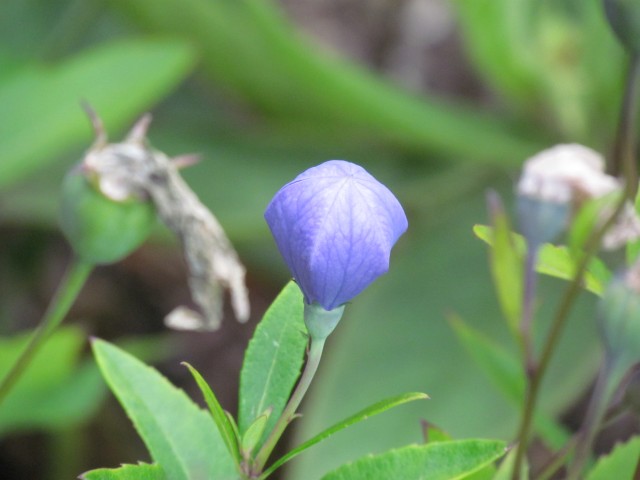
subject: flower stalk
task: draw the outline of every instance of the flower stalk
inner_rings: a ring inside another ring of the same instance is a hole
[[[259,477],[270,455],[287,427],[297,416],[296,411],[309,388],[318,368],[322,355],[326,339],[315,339],[311,338],[308,351],[307,360],[301,377],[283,412],[263,445],[254,459],[252,469],[253,478]]]
[[[60,284],[57,291],[44,315],[40,324],[33,334],[27,345],[0,383],[0,404],[4,401],[16,383],[25,372],[33,359],[48,338],[64,319],[84,285],[94,266],[93,264],[74,259],[69,266],[64,278]]]
[[[621,197],[615,209],[604,224],[592,234],[586,244],[584,252],[579,263],[573,280],[565,291],[555,315],[545,341],[539,361],[531,373],[521,422],[517,437],[518,443],[511,480],[519,480],[521,469],[530,439],[534,414],[542,383],[552,357],[573,305],[581,290],[584,277],[590,262],[597,251],[607,231],[613,225],[626,206],[627,196],[626,194]],[[626,183],[625,189],[630,188]]]

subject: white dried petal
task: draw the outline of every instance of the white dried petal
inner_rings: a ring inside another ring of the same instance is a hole
[[[559,203],[567,203],[592,198],[597,198],[610,193],[621,187],[618,180],[604,173],[604,159],[599,153],[587,147],[576,144],[562,144],[540,152],[526,161],[517,188],[518,194],[535,198],[544,201]]]
[[[224,231],[212,213],[203,205],[178,172],[179,163],[175,163],[161,152],[149,148],[145,140],[150,117],[145,115],[133,128],[126,141],[120,143],[106,144],[106,136],[101,129],[101,123],[97,117],[93,118],[98,135],[97,145],[87,153],[81,167],[92,176],[103,194],[115,201],[122,201],[134,197],[151,199],[161,220],[180,239],[189,270],[189,285],[193,299],[202,312],[198,312],[182,307],[177,308],[165,320],[167,325],[180,329],[211,330],[218,328],[222,317],[223,289],[229,289],[235,315],[239,321],[247,321],[249,313],[248,293],[244,282],[245,270]]]
[[[623,186],[619,179],[604,173],[605,164],[604,158],[597,152],[587,147],[576,144],[562,144],[543,151],[527,160],[517,187],[517,194],[544,202],[568,204],[578,207],[586,200],[597,199],[622,190]],[[630,202],[623,210],[616,222],[603,237],[602,248],[609,250],[618,248],[633,240],[640,238],[640,219]],[[601,221],[605,221],[612,211],[606,207],[600,214]]]

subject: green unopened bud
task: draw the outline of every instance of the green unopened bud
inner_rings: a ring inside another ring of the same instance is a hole
[[[637,0],[604,0],[604,9],[611,27],[625,48],[636,54],[640,53],[640,2]]]
[[[517,200],[517,210],[521,232],[527,240],[530,246],[538,246],[546,242],[550,242],[557,238],[565,229],[570,219],[571,213],[570,206],[566,203],[560,203],[523,196],[519,196]]]
[[[630,269],[620,275],[615,276],[605,291],[600,301],[598,309],[599,326],[601,334],[608,357],[621,367],[627,368],[640,361],[640,262],[637,261]]]
[[[108,198],[95,187],[83,171],[82,167],[78,166],[68,173],[63,182],[61,202],[61,228],[79,258],[87,262],[98,264],[106,264],[116,262],[131,253],[142,244],[149,235],[155,221],[155,211],[150,201],[144,201],[134,197],[119,201]]]

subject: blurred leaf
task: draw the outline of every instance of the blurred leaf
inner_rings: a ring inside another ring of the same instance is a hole
[[[231,2],[224,0],[138,0],[135,4],[125,0],[111,0],[150,31],[175,34],[190,40],[201,49],[204,67],[212,78],[256,106],[285,120],[293,132],[303,124],[335,132],[347,130],[350,134],[415,148],[439,150],[468,160],[512,164],[540,149],[541,143],[525,137],[504,121],[469,107],[413,95],[394,87],[361,68],[313,49],[294,29],[273,3],[266,0],[242,0]]]
[[[484,371],[499,389],[517,408],[521,408],[524,401],[524,395],[526,383],[526,377],[519,360],[517,356],[507,351],[481,332],[470,327],[457,316],[450,316],[450,320],[455,332],[467,351],[475,361]],[[542,411],[538,410],[534,417],[534,427],[543,440],[553,449],[559,449],[567,442],[570,436],[560,425]]]
[[[605,23],[600,0],[565,1],[505,0],[457,0],[453,3],[458,14],[466,49],[479,71],[496,92],[507,97],[523,117],[537,117],[550,129],[559,129],[563,137],[587,143],[599,149],[608,148],[619,100],[624,64],[622,49],[617,45]]]
[[[80,476],[80,480],[167,480],[167,478],[159,465],[140,464],[136,465],[125,465],[116,469],[99,469],[88,472]]]
[[[343,466],[324,476],[322,480],[387,480],[391,479],[418,480],[427,478],[431,480],[452,480],[459,479],[478,470],[502,457],[505,452],[505,443],[500,441],[486,440],[461,440],[459,441],[441,442],[419,446],[414,445],[391,451],[382,454],[369,456]]]
[[[239,466],[241,460],[238,445],[234,429],[230,422],[228,417],[218,401],[215,395],[207,383],[197,370],[188,363],[182,362],[189,370],[193,376],[201,391],[218,429],[221,434],[229,452]]]
[[[500,464],[500,465],[496,474],[492,480],[511,480],[517,451],[515,449],[511,449]],[[529,480],[529,469],[527,459],[525,458],[522,465],[520,473],[520,478],[523,480]]]
[[[519,325],[521,320],[523,283],[523,269],[522,256],[516,249],[511,233],[511,227],[510,222],[499,197],[495,193],[490,196],[489,204],[491,219],[493,225],[491,245],[494,247],[489,250],[491,272],[499,302],[505,318],[514,338],[519,338]]]
[[[87,142],[89,138],[90,124],[80,106],[80,100],[86,100],[95,108],[109,129],[120,128],[164,96],[190,73],[194,60],[192,51],[186,44],[172,40],[130,40],[111,43],[85,52],[56,66],[34,65],[26,66],[0,83],[0,159],[0,190],[19,180],[50,162],[67,149],[80,142]]]
[[[90,361],[78,363],[85,338],[83,332],[76,327],[63,327],[54,333],[35,356],[32,363],[6,399],[0,408],[0,434],[5,434],[11,431],[29,429],[50,429],[67,428],[75,424],[85,421],[93,415],[104,397],[105,389],[95,364]],[[31,335],[30,332],[13,337],[0,339],[0,378],[6,375],[10,367],[25,347]]]
[[[408,402],[423,399],[429,399],[428,395],[421,393],[408,393],[380,401],[347,418],[327,429],[290,451],[271,465],[264,473],[261,478],[265,478],[282,465],[309,448],[328,438],[339,431],[369,418],[390,409]]]
[[[577,267],[577,262],[572,256],[568,248],[564,246],[557,246],[547,243],[542,246],[539,253],[536,268],[536,272],[565,280],[573,280]],[[611,274],[602,262],[597,258],[593,258],[589,266],[585,275],[585,288],[589,291],[597,295],[601,295],[604,287],[607,284]],[[491,227],[480,225],[475,225],[473,229],[476,236],[491,246],[492,242]],[[522,258],[525,254],[526,248],[526,242],[522,236],[514,233],[513,240],[517,251]]]
[[[170,480],[190,480],[198,478],[234,479],[238,477],[233,460],[229,454],[215,424],[209,415],[196,406],[182,391],[175,388],[159,373],[118,348],[102,340],[94,340],[93,349],[99,366],[108,384],[124,408],[148,448],[154,462],[160,465]]]
[[[271,415],[267,423],[265,434],[269,433],[282,413],[300,373],[307,343],[306,329],[303,320],[303,297],[298,285],[291,281],[283,289],[266,312],[257,327],[245,353],[240,379],[238,424],[241,435],[245,433],[254,420],[268,408],[272,408]]]
[[[451,3],[457,11],[466,48],[479,71],[497,92],[507,96],[517,104],[530,108],[537,100],[536,95],[539,85],[540,74],[533,49],[533,18],[534,2],[530,0],[456,0]]]
[[[608,454],[601,457],[587,476],[585,480],[600,480],[627,479],[636,478],[634,475],[638,466],[640,457],[640,437],[636,436],[625,443],[619,444]]]

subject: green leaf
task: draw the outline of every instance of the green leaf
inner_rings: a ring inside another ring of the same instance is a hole
[[[135,2],[117,0],[116,4],[148,30],[181,36],[196,44],[202,51],[203,66],[211,77],[251,103],[284,120],[292,131],[308,126],[342,132],[411,147],[443,150],[472,161],[481,160],[511,164],[535,152],[541,145],[522,136],[503,120],[457,104],[447,104],[441,100],[415,96],[348,62],[320,53],[299,36],[291,24],[273,2],[262,0],[246,0],[237,2],[194,0],[139,0]]]
[[[533,2],[529,0],[456,0],[451,2],[458,14],[466,49],[472,61],[484,77],[499,93],[508,97],[514,102],[528,109],[533,108],[540,89],[539,76],[534,49],[532,21],[535,17],[532,12]]]
[[[455,315],[449,317],[452,326],[462,344],[470,355],[511,403],[519,409],[523,403],[526,383],[526,377],[517,355],[507,351],[497,343],[479,331],[472,328]],[[558,424],[539,409],[534,417],[534,428],[553,449],[557,449],[563,446],[569,438],[569,434]]]
[[[194,59],[192,49],[182,42],[163,40],[132,40],[115,42],[86,51],[57,66],[33,65],[15,73],[0,84],[0,189],[5,188],[54,160],[71,147],[83,142],[88,144],[90,136],[90,124],[79,104],[82,99],[88,101],[104,120],[108,130],[120,128],[164,96],[190,73]]]
[[[243,455],[248,459],[265,432],[266,425],[271,415],[271,411],[269,408],[268,410],[256,418],[252,424],[247,429],[242,437],[241,443]]]
[[[538,257],[538,261],[536,265],[536,271],[540,273],[565,280],[572,280],[577,269],[577,263],[566,246],[557,246],[546,243],[541,248]],[[603,263],[597,258],[593,258],[586,272],[584,281],[585,285],[585,289],[597,295],[601,295],[606,284],[607,284],[611,274]],[[491,227],[480,225],[475,225],[473,229],[476,236],[491,246],[493,246],[492,230]],[[517,252],[523,259],[526,251],[526,242],[522,236],[512,232],[513,241]]]
[[[616,446],[609,454],[601,457],[587,476],[585,480],[597,480],[628,479],[636,478],[633,476],[638,466],[640,457],[640,437],[636,436],[627,442]]]
[[[240,377],[239,422],[239,433],[244,434],[255,419],[267,409],[272,407],[272,412],[266,427],[265,434],[271,431],[275,423],[282,413],[301,370],[307,343],[306,330],[303,319],[303,296],[298,286],[293,282],[289,282],[271,305],[257,327],[246,351]]]
[[[343,466],[324,476],[322,480],[387,480],[391,479],[418,480],[426,479],[433,480],[449,480],[460,479],[479,470],[495,461],[505,454],[505,443],[501,441],[487,440],[459,440],[461,441],[441,442],[419,446],[413,445],[377,455],[372,455]]]
[[[125,465],[116,469],[95,469],[80,476],[80,480],[167,480],[167,478],[159,465],[140,464],[136,465]]]
[[[236,464],[239,465],[242,459],[241,459],[234,427],[229,421],[229,417],[223,409],[210,387],[201,375],[194,367],[184,361],[183,363],[189,370],[193,376],[201,391],[214,420],[231,456],[236,460]]]
[[[190,480],[199,478],[229,480],[238,478],[235,465],[211,416],[196,406],[182,391],[177,389],[155,370],[114,346],[102,340],[94,340],[93,345],[94,354],[105,379],[127,413],[148,448],[154,462],[160,465],[168,478],[172,480]]]
[[[350,417],[341,421],[305,442],[292,450],[272,464],[264,473],[260,478],[262,479],[266,478],[278,468],[310,447],[315,445],[336,433],[350,426],[363,421],[368,418],[405,403],[417,400],[428,399],[428,395],[421,393],[408,393],[380,401],[364,409]]]
[[[514,338],[519,338],[519,324],[521,320],[523,281],[523,270],[522,257],[516,249],[511,232],[511,227],[509,219],[497,194],[491,194],[489,203],[491,219],[493,226],[491,233],[491,243],[493,247],[489,250],[491,272],[500,305]]]
[[[0,407],[0,436],[16,430],[45,428],[50,429],[66,428],[84,421],[93,415],[104,397],[105,389],[94,361],[79,362],[85,340],[85,334],[76,327],[62,327],[53,334],[34,357],[32,362]],[[0,338],[0,378],[4,377],[13,363],[25,347],[33,332],[29,332],[11,337]]]

